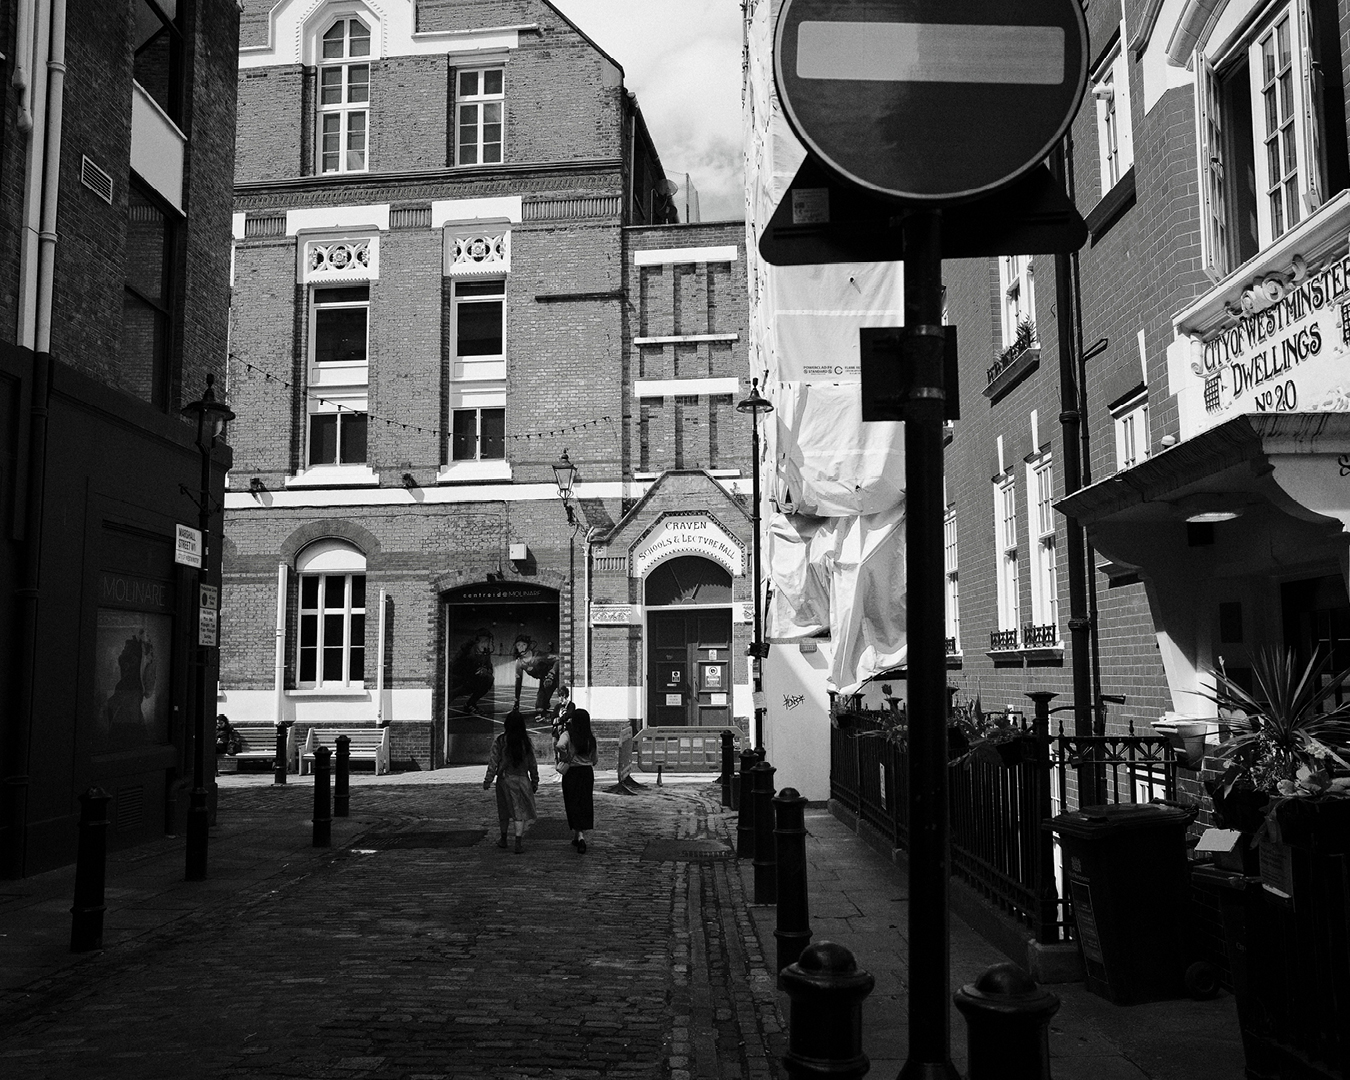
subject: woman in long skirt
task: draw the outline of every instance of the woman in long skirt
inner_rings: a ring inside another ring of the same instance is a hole
[[[514,710],[505,716],[503,733],[494,740],[483,786],[487,791],[495,777],[497,784],[497,801],[501,834],[498,847],[507,848],[508,826],[514,821],[515,853],[523,852],[523,834],[537,818],[534,798],[539,782],[538,766],[522,714]]]
[[[594,817],[593,804],[594,768],[598,761],[597,744],[591,732],[590,715],[587,710],[578,708],[573,711],[567,723],[567,729],[557,742],[559,767],[563,774],[562,783],[564,802],[569,830],[573,832],[572,844],[580,855],[586,852],[585,832],[593,829]]]

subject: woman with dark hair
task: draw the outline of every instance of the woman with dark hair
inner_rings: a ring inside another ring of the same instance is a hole
[[[578,708],[571,713],[566,730],[557,742],[558,768],[562,775],[562,788],[568,826],[574,833],[572,844],[580,854],[586,853],[585,831],[593,829],[593,803],[594,767],[598,762],[597,743],[591,731],[590,714],[586,709]]]
[[[494,741],[483,785],[485,791],[497,780],[497,805],[501,834],[497,846],[503,849],[507,847],[508,826],[514,820],[515,854],[523,851],[523,835],[537,817],[534,798],[539,782],[538,766],[523,716],[519,711],[513,710],[505,716],[503,731]]]

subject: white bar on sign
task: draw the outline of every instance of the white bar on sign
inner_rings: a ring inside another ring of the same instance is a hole
[[[1058,85],[1065,80],[1065,35],[1062,27],[881,22],[803,21],[798,28],[797,77],[804,79],[901,82],[947,82],[1040,85]]]

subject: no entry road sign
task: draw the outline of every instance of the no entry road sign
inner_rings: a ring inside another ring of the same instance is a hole
[[[774,55],[777,85],[789,122],[810,150],[843,178],[883,195],[933,205],[958,202],[1004,186],[1044,159],[1074,117],[1087,84],[1088,29],[1078,0],[784,0],[777,27]]]

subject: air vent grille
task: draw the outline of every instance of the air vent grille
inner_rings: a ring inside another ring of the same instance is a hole
[[[86,156],[82,156],[81,175],[82,183],[101,198],[111,205],[112,201],[113,183],[111,176]]]

